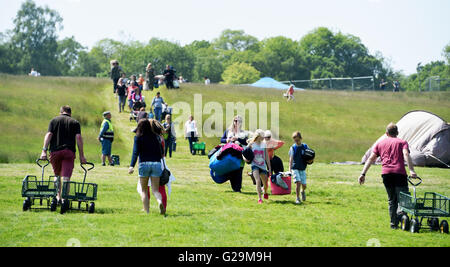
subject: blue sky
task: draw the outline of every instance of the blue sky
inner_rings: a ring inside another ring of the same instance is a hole
[[[317,27],[324,26],[336,31],[358,36],[369,49],[372,54],[379,51],[388,59],[395,70],[401,70],[406,74],[414,73],[418,62],[427,63],[431,61],[443,59],[442,50],[450,41],[450,0],[317,0],[313,1],[295,0],[150,0],[142,1],[130,0],[34,0],[39,5],[47,5],[51,8],[57,10],[64,20],[64,28],[60,33],[60,37],[75,36],[76,40],[85,46],[90,47],[103,38],[111,38],[122,41],[135,40],[145,42],[154,37],[178,42],[183,45],[196,40],[211,40],[219,36],[223,29],[240,29],[260,39],[277,36],[284,36],[297,40]],[[12,21],[23,0],[0,0],[0,33],[13,27]]]

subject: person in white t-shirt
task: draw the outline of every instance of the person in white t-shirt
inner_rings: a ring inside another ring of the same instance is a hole
[[[210,83],[210,79],[208,77],[204,77],[205,83],[205,85],[209,85]]]
[[[35,77],[39,76],[39,73],[35,70],[33,69],[35,68],[31,68],[31,73],[30,71],[29,76],[31,76]]]
[[[193,147],[192,142],[193,142],[197,141],[198,137],[198,132],[196,122],[191,114],[188,121],[186,121],[185,126],[185,136],[189,141],[190,152],[192,153]]]

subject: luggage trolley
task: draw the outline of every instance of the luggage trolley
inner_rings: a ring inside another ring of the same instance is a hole
[[[440,194],[433,192],[426,192],[423,198],[416,198],[416,187],[422,183],[422,179],[418,177],[418,182],[414,183],[411,181],[412,177],[408,177],[408,181],[413,187],[414,194],[412,197],[409,193],[400,192],[399,199],[399,205],[401,210],[407,213],[401,217],[401,226],[402,230],[407,231],[409,230],[413,233],[418,233],[421,228],[431,229],[433,231],[439,231],[442,233],[449,233],[449,226],[447,220],[442,220],[439,225],[439,217],[450,217],[450,199]],[[425,228],[422,223],[424,218],[428,219]],[[411,214],[411,221],[410,219],[407,214]]]
[[[47,167],[50,163],[47,159],[43,160],[42,159],[37,159],[36,164],[41,168],[42,172],[40,181],[35,175],[27,175],[24,179],[22,183],[22,197],[26,198],[23,202],[23,211],[34,209],[50,209],[51,211],[55,211],[57,207],[57,202],[56,198],[57,192],[57,186],[54,180],[55,176],[49,176],[49,178],[44,180],[45,167]],[[32,208],[38,198],[41,208]],[[46,207],[42,207],[44,200],[48,201]],[[46,164],[41,164],[42,160]]]
[[[85,182],[88,171],[92,170],[94,167],[94,163],[87,163],[83,164],[79,164],[84,171],[84,177],[82,183],[78,182],[64,182],[63,184],[62,197],[63,201],[62,201],[60,213],[63,214],[70,209],[75,210],[87,211],[89,213],[94,213],[95,209],[95,204],[94,202],[97,198],[97,184]],[[73,207],[73,202],[78,202],[78,208]],[[81,203],[85,203],[86,207],[85,209],[81,207]],[[90,167],[86,169],[83,165],[89,165]]]

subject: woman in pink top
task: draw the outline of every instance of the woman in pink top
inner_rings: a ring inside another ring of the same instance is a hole
[[[405,166],[405,160],[407,163],[410,171],[411,177],[417,178],[409,151],[408,143],[401,139],[397,138],[398,134],[398,129],[396,125],[391,122],[387,127],[386,132],[387,138],[377,143],[372,151],[371,155],[367,161],[359,178],[359,184],[364,184],[366,174],[370,167],[376,160],[379,157],[381,157],[382,165],[382,178],[388,195],[389,209],[391,228],[397,230],[400,219],[403,214],[398,208],[399,196],[400,192],[409,193],[407,178],[407,174]]]
[[[135,82],[131,82],[127,89],[128,100],[128,104],[130,109],[130,113],[133,109],[132,109],[133,107],[133,101],[132,96],[136,89],[138,89],[137,84],[136,86]]]

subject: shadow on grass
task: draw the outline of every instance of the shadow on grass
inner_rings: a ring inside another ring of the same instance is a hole
[[[226,190],[228,191],[225,191],[225,193],[237,194],[250,195],[257,195],[257,192],[247,192],[243,191],[239,192],[235,192],[230,190]]]
[[[168,211],[164,216],[166,218],[171,218],[188,217],[192,217],[193,215],[192,213],[186,212],[182,212],[172,213]]]
[[[269,201],[268,204],[275,204],[290,205],[297,206],[304,205],[304,203],[300,204],[296,204],[294,200],[271,200],[273,201]]]

